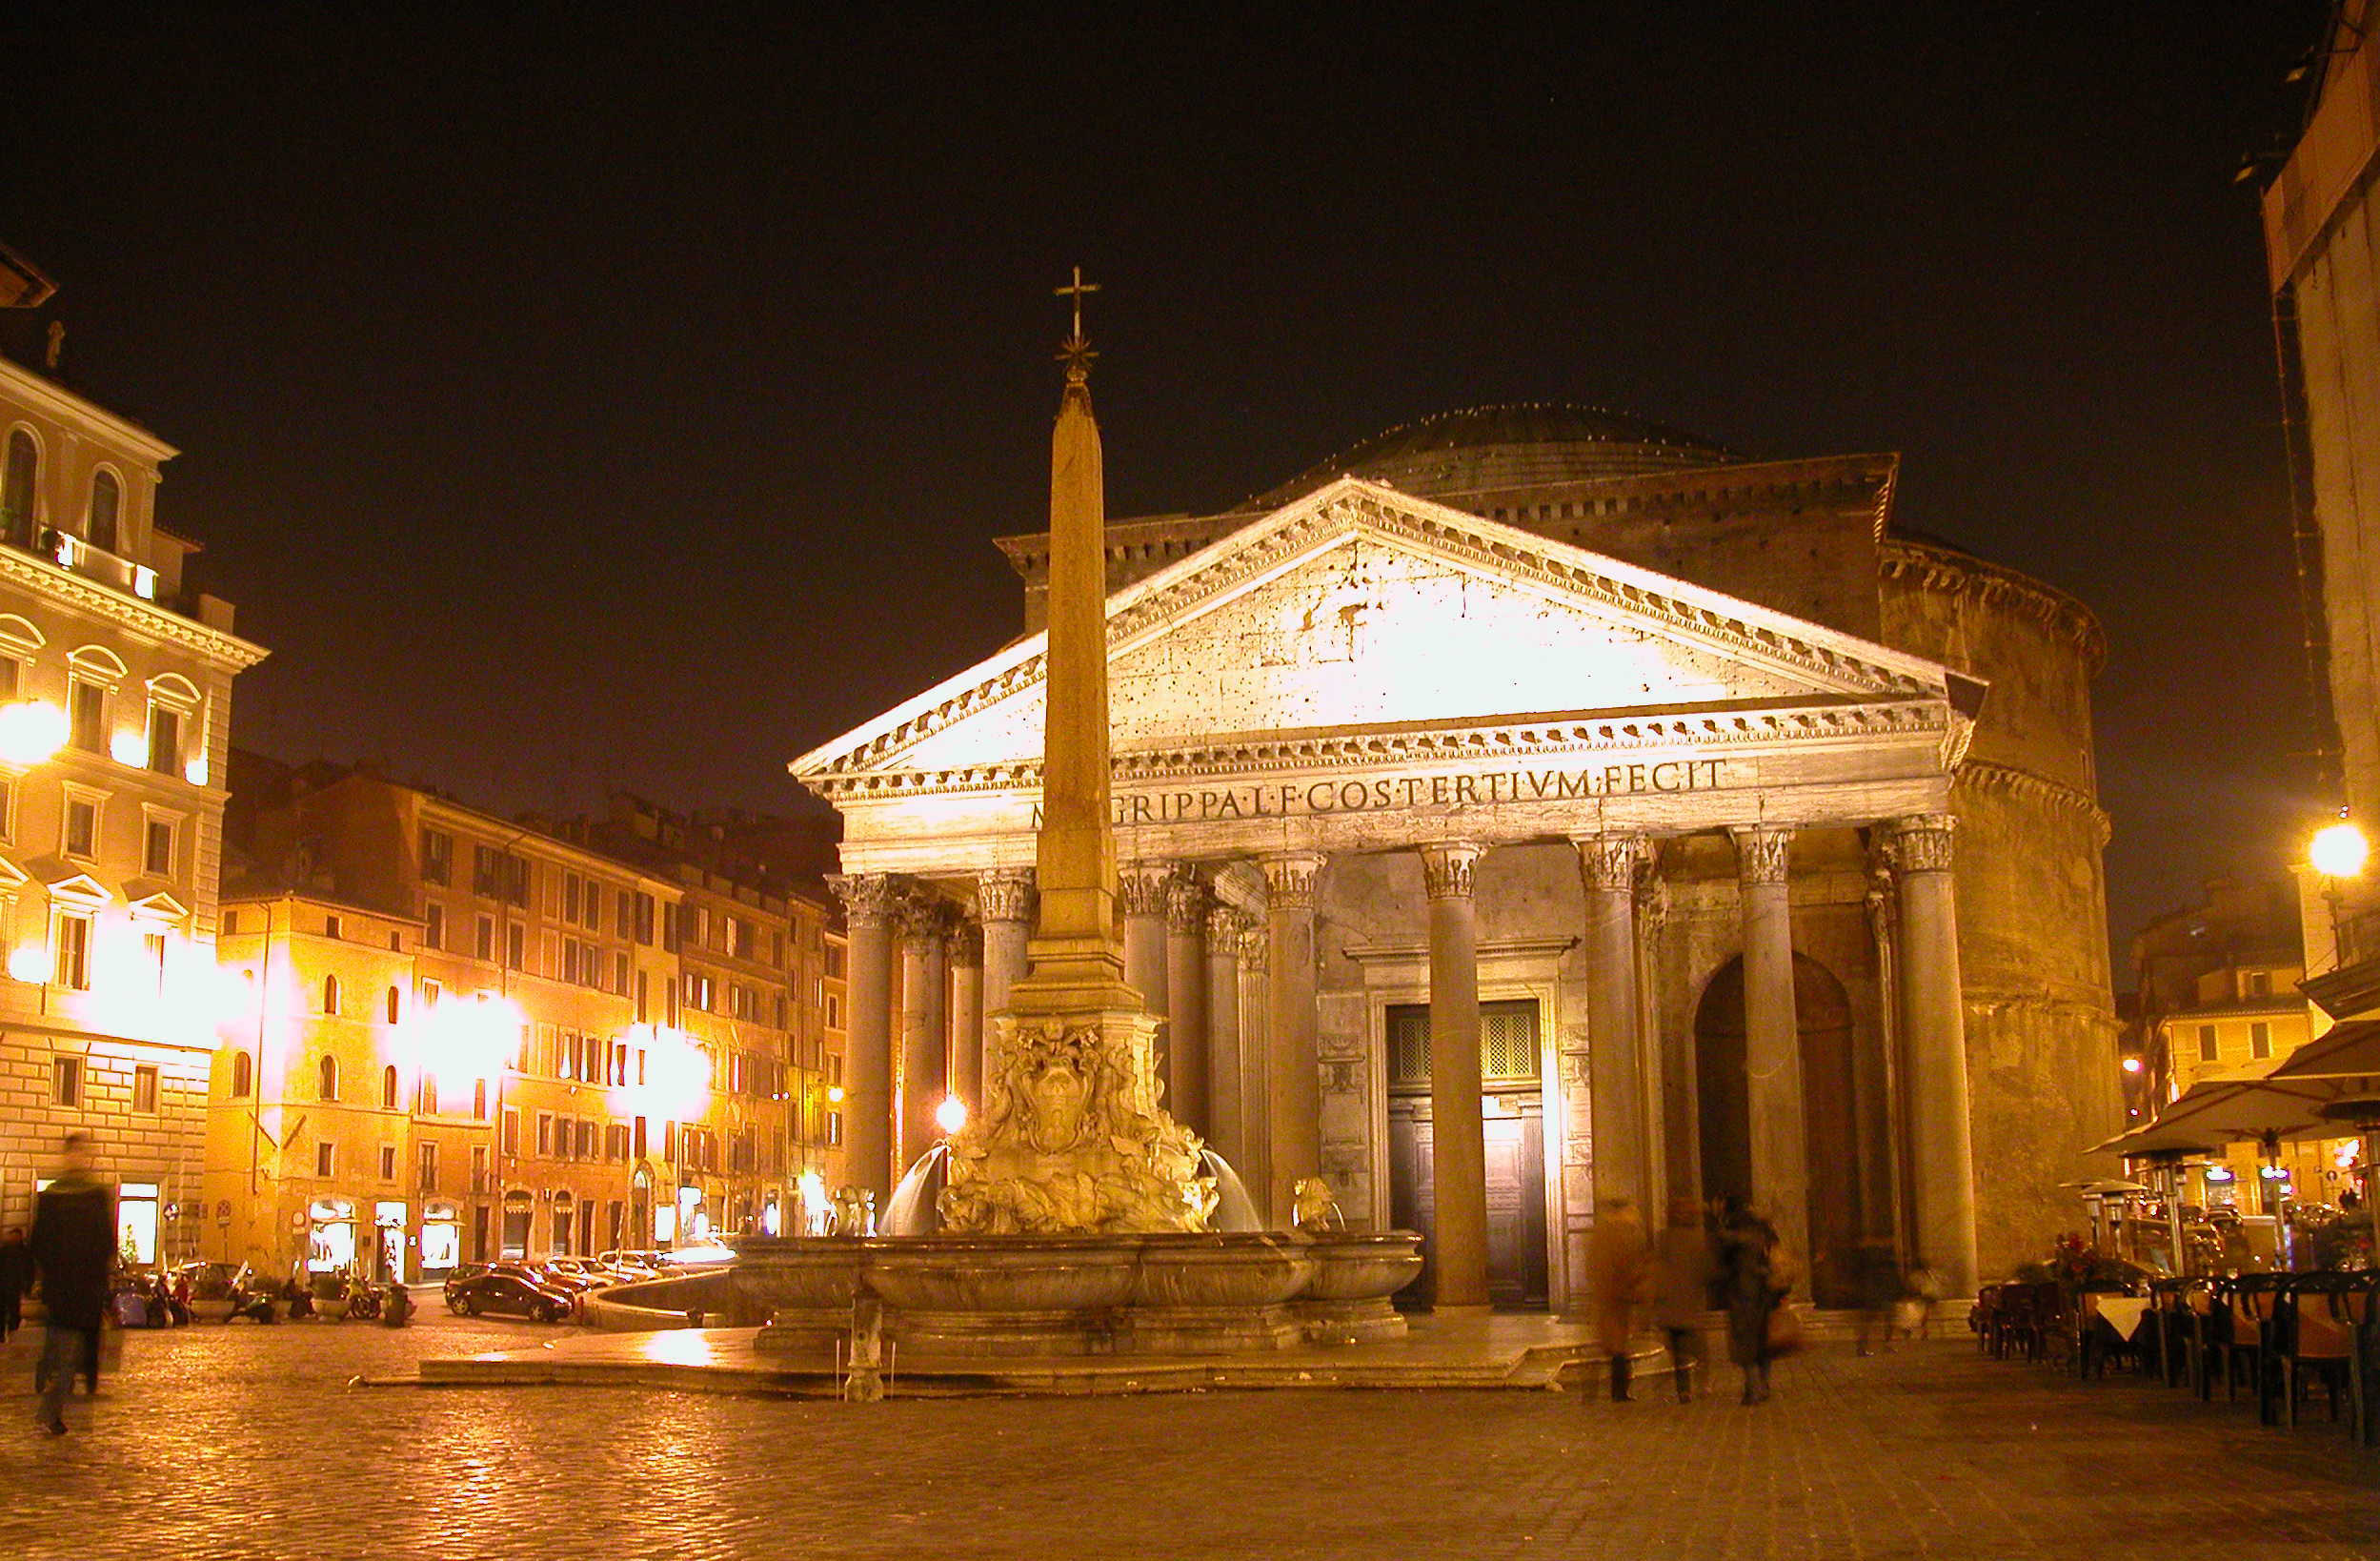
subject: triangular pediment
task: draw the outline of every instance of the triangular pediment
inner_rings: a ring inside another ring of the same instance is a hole
[[[1443,729],[1536,717],[1701,716],[1945,699],[1946,669],[1878,644],[1372,483],[1343,478],[1110,597],[1107,615],[1112,742],[1119,757],[1211,741],[1224,734]],[[898,772],[956,771],[1039,764],[1044,720],[1044,637],[1036,635],[794,762],[804,780]]]

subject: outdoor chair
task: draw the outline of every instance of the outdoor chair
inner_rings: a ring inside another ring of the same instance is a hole
[[[2261,1424],[2280,1424],[2282,1409],[2280,1399],[2289,1397],[2288,1385],[2279,1368],[2286,1296],[2290,1276],[2273,1273],[2240,1274],[2230,1282],[2229,1291],[2234,1322],[2234,1352],[2249,1351],[2250,1380]]]
[[[2350,1396],[2360,1378],[2356,1354],[2362,1324],[2370,1293],[2364,1276],[2340,1272],[2294,1274],[2280,1292],[2269,1353],[2275,1369],[2285,1424],[2294,1426],[2309,1376],[2322,1382],[2331,1421],[2337,1422],[2342,1400]]]
[[[2218,1373],[2225,1387],[2227,1401],[2235,1401],[2238,1383],[2244,1371],[2252,1385],[2260,1328],[2252,1312],[2245,1317],[2234,1303],[2231,1281],[2221,1278],[2188,1293],[2188,1301],[2198,1325],[2195,1374],[2200,1398],[2209,1401]]]
[[[2155,1304],[2143,1325],[2145,1347],[2152,1355],[2158,1376],[2168,1388],[2178,1387],[2189,1371],[2196,1319],[2187,1305],[2187,1297],[2196,1282],[2186,1277],[2170,1277],[2153,1281],[2148,1288]]]

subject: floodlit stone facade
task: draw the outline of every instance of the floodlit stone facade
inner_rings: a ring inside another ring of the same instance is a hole
[[[1232,1161],[1277,1221],[1299,1176],[1322,1174],[1355,1224],[1434,1226],[1444,1186],[1440,1125],[1478,1112],[1485,1194],[1491,1293],[1502,1304],[1575,1304],[1598,1203],[1747,1192],[1816,1255],[1816,1293],[1840,1301],[1861,1244],[1888,1242],[1964,1287],[2027,1255],[2073,1219],[2056,1187],[2120,1122],[2088,693],[2103,647],[2089,612],[2049,586],[1892,526],[1893,456],[1748,463],[1692,436],[1583,408],[1484,408],[1395,430],[1229,513],[1110,525],[1108,630],[1119,900],[1127,979],[1163,1020],[1169,1105]],[[1042,641],[1029,637],[794,763],[795,774],[841,810],[853,954],[851,1067],[883,1067],[894,1099],[965,1076],[981,1024],[894,1049],[879,1037],[893,1009],[939,1011],[940,974],[895,957],[919,903],[980,925],[988,991],[1020,954],[1039,791]],[[1001,543],[1025,582],[1027,627],[1038,625],[1048,544],[1023,536]],[[916,1132],[898,1140],[879,1181],[925,1147]]]
[[[215,979],[216,891],[232,679],[265,653],[233,634],[231,604],[189,589],[182,565],[195,545],[158,525],[155,496],[172,447],[41,373],[0,359],[0,1226],[27,1221],[38,1180],[52,1173],[63,1131],[94,1133],[102,1170],[121,1185],[124,1234],[139,1262],[194,1253],[202,1222],[198,1195],[207,1075],[219,994]]]

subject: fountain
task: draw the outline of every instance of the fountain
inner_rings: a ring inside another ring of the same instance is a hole
[[[1075,328],[1063,350],[1066,381],[1053,440],[1042,816],[1036,844],[1039,906],[1027,974],[1014,984],[986,1051],[982,1110],[944,1119],[946,1137],[911,1166],[884,1205],[877,1234],[739,1238],[731,1278],[739,1315],[767,1315],[760,1348],[811,1352],[844,1335],[875,1337],[865,1314],[879,1308],[882,1332],[916,1356],[1227,1352],[1392,1337],[1404,1329],[1387,1298],[1420,1271],[1419,1237],[1409,1232],[1355,1233],[1309,1220],[1296,1232],[1267,1231],[1230,1166],[1164,1110],[1153,1043],[1159,1024],[1122,976],[1110,788],[1101,452],[1086,382],[1093,355],[1081,332],[1079,269],[1071,287]]]

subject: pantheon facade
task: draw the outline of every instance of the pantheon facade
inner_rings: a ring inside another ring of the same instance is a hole
[[[1704,440],[1601,410],[1530,405],[1457,412],[1391,431],[1227,513],[1111,522],[1107,557],[1114,801],[1127,977],[1159,1015],[1168,1105],[1238,1169],[1263,1213],[1285,1225],[1289,1186],[1320,1173],[1352,1224],[1433,1228],[1441,1203],[1485,1209],[1491,1292],[1503,1305],[1571,1305],[1599,1206],[1746,1194],[1810,1257],[1817,1299],[1845,1301],[1863,1247],[1937,1268],[1960,1293],[2040,1247],[2075,1214],[2058,1188],[2120,1116],[2088,689],[2104,649],[2090,612],[2059,590],[1895,524],[1891,455],[1749,462]],[[943,1096],[976,1099],[988,1024],[1026,964],[1043,718],[1043,537],[1002,541],[1024,587],[1024,637],[792,765],[839,813],[850,941],[846,1143],[854,1178],[879,1190],[934,1141]],[[1477,1112],[1483,1150],[1436,1152],[1436,1125]],[[1435,1022],[1477,1025],[1479,1054],[1430,1043]]]

